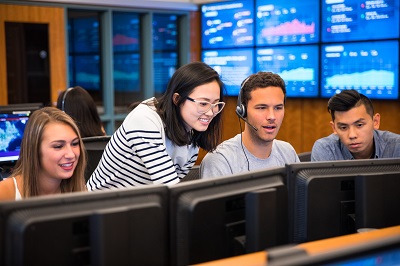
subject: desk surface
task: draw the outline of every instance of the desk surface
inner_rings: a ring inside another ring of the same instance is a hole
[[[300,244],[296,247],[303,248],[308,254],[313,255],[320,254],[324,252],[336,250],[368,241],[376,240],[397,235],[400,237],[400,226],[391,227],[377,230],[354,234],[337,237]],[[266,264],[267,252],[262,251],[254,253],[224,259],[203,263],[195,265],[200,266],[226,266],[230,265],[253,266],[265,266]]]

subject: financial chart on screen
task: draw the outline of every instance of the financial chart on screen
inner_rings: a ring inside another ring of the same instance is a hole
[[[221,78],[225,85],[227,95],[232,96],[237,96],[240,90],[240,86],[243,80],[245,80],[249,75],[253,74],[253,48],[239,48],[237,49],[229,49],[207,50],[202,52],[202,61],[214,68],[219,74]]]
[[[79,55],[79,54],[69,58],[74,71],[72,72],[71,76],[73,83],[71,84],[76,84],[83,87],[87,90],[99,90],[101,82],[100,71],[100,55]]]
[[[201,13],[202,45],[203,48],[226,48],[238,46],[252,46],[254,43],[254,5],[253,1],[241,0],[243,1],[231,1],[218,3],[206,4],[202,6]]]
[[[398,91],[399,67],[399,52],[398,41],[373,41],[371,42],[347,43],[324,45],[322,47],[322,82],[321,86],[322,90],[322,97],[330,97],[344,89],[355,89],[372,99],[399,99]]]
[[[288,0],[284,1],[280,0],[256,0],[256,45],[263,45],[287,44],[304,43],[314,43],[319,41],[319,0],[297,1],[299,0]]]
[[[358,0],[324,0],[322,6],[322,41],[326,42],[331,41],[343,41],[366,40],[389,38],[399,38],[399,0],[362,1]]]
[[[319,61],[318,56],[318,45],[306,45],[304,46],[286,46],[256,49],[256,71],[270,71],[279,74],[286,83],[287,97],[318,97],[318,75],[319,77],[318,65]]]
[[[140,71],[140,53],[129,53],[125,54],[123,53],[119,53],[114,55],[114,70],[113,74],[114,78],[114,87],[116,91],[140,91],[140,79],[139,75]]]

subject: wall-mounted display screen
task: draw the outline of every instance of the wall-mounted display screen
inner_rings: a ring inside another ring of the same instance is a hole
[[[226,92],[228,96],[238,96],[240,90],[240,86],[243,80],[247,78],[250,75],[254,73],[253,62],[253,53],[254,49],[250,48],[239,48],[235,49],[228,49],[210,50],[206,50],[202,51],[202,61],[214,68],[220,75],[222,80],[224,83],[227,91]]]
[[[314,43],[319,41],[319,0],[309,0],[305,1],[291,0],[281,1],[283,0],[256,0],[256,45],[263,45],[289,44],[304,43]]]
[[[171,51],[177,49],[178,36],[177,34],[178,30],[177,22],[178,16],[174,15],[166,14],[153,14],[153,49],[157,51],[163,50],[163,51],[167,50]]]
[[[282,46],[267,48],[260,48],[256,49],[256,72],[261,71],[270,71],[279,74],[286,83],[287,97],[318,97],[318,84],[319,70],[318,45],[305,45],[303,46]]]
[[[73,43],[72,48],[74,53],[82,53],[86,52],[91,53],[100,52],[100,40],[99,19],[96,17],[87,17],[85,18],[77,18],[69,19],[70,29],[70,34],[72,34]]]
[[[167,87],[167,85],[170,79],[175,72],[178,66],[178,56],[177,52],[160,52],[158,53],[154,53],[154,59],[153,57],[154,67],[154,83],[155,93],[158,95],[164,93]]]
[[[322,41],[326,42],[366,40],[388,38],[399,38],[399,0],[393,0],[366,1],[362,0],[324,0],[322,3]]]
[[[88,90],[100,90],[100,84],[101,80],[100,75],[100,57],[97,55],[75,55],[72,60],[73,64],[73,68],[74,70],[72,74],[72,79],[74,82],[70,86],[80,86]]]
[[[238,46],[250,46],[254,45],[254,5],[253,1],[241,0],[243,1],[233,1],[205,4],[201,6],[201,11],[202,48],[228,48]]]
[[[114,74],[113,72],[114,80],[114,87],[115,91],[122,91],[126,92],[139,91],[140,79],[139,75],[140,71],[140,54],[138,53],[133,54],[114,54]]]
[[[322,46],[321,64],[323,69],[321,87],[322,90],[321,97],[330,97],[344,89],[355,89],[372,99],[399,99],[399,41],[373,41],[369,42],[346,43],[326,45]]]
[[[140,21],[138,14],[127,13],[115,12],[113,14],[113,48],[114,52],[125,51],[139,51]]]

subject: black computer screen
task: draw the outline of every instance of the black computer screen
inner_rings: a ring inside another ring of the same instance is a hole
[[[168,265],[168,234],[167,207],[168,188],[164,186],[155,186],[139,188],[121,189],[111,191],[91,192],[83,192],[33,198],[17,201],[0,203],[0,265]]]
[[[220,178],[197,180],[176,185],[170,187],[170,203],[171,265],[186,265],[224,258],[256,251],[271,246],[288,243],[287,198],[287,190],[285,184],[286,171],[284,167],[275,168]],[[254,230],[247,230],[248,226]]]
[[[378,229],[398,225],[400,225],[400,208],[397,207],[400,202],[400,172],[395,172],[393,173],[379,173],[362,175],[355,177],[355,207],[356,223],[357,229],[365,228],[368,229]]]
[[[289,215],[290,229],[293,230],[290,234],[290,239],[294,242],[299,243],[333,237],[353,233],[357,231],[355,211],[355,177],[361,175],[367,175],[400,173],[400,158],[396,159],[379,159],[357,160],[322,162],[314,162],[296,163],[287,165],[288,171],[289,207],[290,211]]]

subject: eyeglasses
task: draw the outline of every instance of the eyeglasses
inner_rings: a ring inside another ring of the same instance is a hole
[[[214,115],[215,115],[221,112],[225,105],[225,102],[220,102],[213,104],[209,102],[196,100],[192,98],[186,96],[187,100],[194,102],[197,106],[197,112],[202,114],[206,113],[211,109]]]

